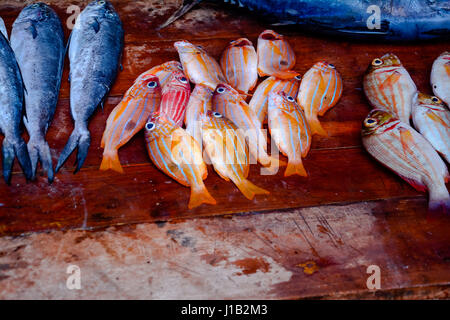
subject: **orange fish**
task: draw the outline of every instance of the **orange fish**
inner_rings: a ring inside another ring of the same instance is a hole
[[[213,91],[219,83],[227,82],[219,65],[216,60],[209,55],[202,47],[194,45],[188,41],[182,40],[174,43],[174,45],[177,50],[185,73],[190,81],[196,84],[201,84],[209,86]]]
[[[322,127],[317,117],[318,115],[322,116],[331,108],[336,105],[342,94],[343,86],[342,79],[339,73],[333,65],[323,61],[317,63],[305,73],[301,82],[297,98],[297,102],[302,108],[304,112],[311,129],[311,133],[320,135],[327,136],[326,132]]]
[[[375,108],[385,110],[391,113],[397,117],[403,122],[409,124],[412,105],[417,95],[417,89],[415,84],[397,56],[393,54],[385,54],[383,57],[374,59],[368,68],[364,77],[363,85],[366,96],[371,105]]]
[[[433,93],[447,104],[447,106],[450,106],[450,52],[443,52],[434,62],[432,67],[430,79],[431,85],[432,85]]]
[[[183,69],[181,63],[177,61],[169,61],[159,65],[158,65],[145,72],[138,77],[138,78],[147,74],[152,74],[158,77],[161,88],[164,88],[166,84],[169,80],[171,76],[174,71],[179,71],[183,72]]]
[[[268,106],[269,93],[273,91],[278,91],[280,90],[286,92],[289,96],[296,97],[297,95],[300,83],[301,78],[299,75],[289,80],[284,80],[273,77],[274,76],[269,77],[259,84],[252,97],[249,103],[250,108],[254,111],[258,119],[262,124],[266,118]]]
[[[231,180],[238,188],[247,199],[252,200],[256,194],[269,194],[268,191],[258,187],[246,179],[249,172],[249,155],[247,145],[241,131],[230,121],[217,112],[208,111],[207,113],[202,113],[200,117],[202,122],[202,137],[206,152],[211,160],[215,170],[223,179],[227,181]]]
[[[156,167],[181,184],[191,188],[191,194],[188,208],[191,209],[204,203],[211,204],[216,204],[215,200],[209,193],[205,186],[203,181],[207,176],[207,168],[202,158],[202,150],[191,136],[171,119],[164,114],[154,113],[145,125],[145,130],[146,144],[149,156]]]
[[[420,191],[429,190],[429,209],[431,212],[442,211],[450,213],[450,197],[445,183],[448,181],[449,175],[445,164],[429,142],[420,134],[407,124],[402,122],[391,114],[383,110],[376,109],[371,111],[363,122],[362,137],[363,144],[367,151],[376,159],[399,175],[416,189]]]
[[[190,85],[188,80],[182,72],[178,70],[172,72],[172,74],[167,84],[162,90],[162,94],[160,108],[160,113],[164,113],[174,120],[177,125],[181,126],[184,120],[186,109],[189,100],[190,92]]]
[[[100,170],[106,170],[111,169],[118,172],[123,173],[118,154],[118,149],[125,144],[139,131],[143,128],[149,116],[152,112],[157,111],[160,105],[161,95],[161,89],[158,78],[154,75],[145,73],[136,80],[132,87],[128,89],[120,103],[115,107],[108,117],[105,130],[102,137],[101,146],[104,150]]]
[[[201,84],[197,84],[191,94],[186,110],[185,120],[186,130],[197,142],[200,146],[202,142],[201,133],[201,122],[198,116],[202,113],[205,113],[210,110],[212,110],[212,97],[214,90],[213,90],[207,86]]]
[[[284,176],[289,176],[295,174],[302,176],[308,176],[302,164],[302,157],[306,157],[311,145],[311,131],[304,115],[299,105],[295,102],[295,98],[287,94],[283,91],[272,91],[269,95],[268,117],[270,133],[280,151],[289,159]]]
[[[289,43],[285,40],[283,36],[271,30],[265,30],[259,35],[257,44],[258,66],[258,72],[259,76],[274,76],[281,79],[291,79],[299,74],[291,70],[295,65],[295,54]]]
[[[246,94],[255,87],[258,79],[257,66],[258,58],[254,47],[253,46],[252,42],[245,38],[241,38],[231,42],[222,54],[220,61],[221,66],[228,83],[235,89],[242,93]]]

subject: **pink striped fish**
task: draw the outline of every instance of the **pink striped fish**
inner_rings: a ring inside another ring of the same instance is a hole
[[[286,92],[289,96],[296,97],[297,95],[300,83],[301,78],[299,75],[289,80],[285,80],[279,79],[273,76],[269,77],[259,84],[252,97],[249,103],[250,108],[254,111],[259,121],[263,123],[266,118],[268,107],[269,93],[273,91],[282,91]]]
[[[226,80],[219,65],[216,60],[209,55],[203,48],[194,45],[188,41],[182,40],[174,43],[174,45],[177,50],[185,73],[190,81],[196,84],[201,84],[209,86],[210,88],[214,90],[218,84],[226,82]]]
[[[412,117],[415,128],[428,140],[435,149],[439,153],[445,158],[448,163],[450,163],[450,112],[439,98],[421,93],[419,92],[417,102],[413,105],[412,112]]]
[[[363,122],[362,137],[363,144],[367,151],[377,160],[395,172],[415,188],[420,191],[429,191],[429,209],[432,213],[442,211],[450,213],[450,197],[445,183],[448,182],[449,174],[445,164],[429,142],[420,134],[407,124],[402,122],[391,114],[383,110],[376,109],[371,111]]]
[[[222,54],[220,61],[221,66],[228,83],[235,89],[241,93],[245,93],[246,94],[255,87],[258,79],[257,66],[257,62],[258,60],[256,52],[251,41],[245,38],[241,38],[230,42],[230,43]]]
[[[403,122],[409,124],[412,105],[417,95],[417,89],[415,84],[408,72],[403,66],[399,59],[396,55],[390,53],[378,58],[374,59],[365,74],[363,84],[365,94],[371,105],[375,108],[388,111],[397,117]]]
[[[431,86],[432,84],[433,93],[447,104],[447,106],[450,106],[450,52],[443,52],[434,62],[432,68],[430,78]]]
[[[342,78],[334,66],[324,61],[322,61],[317,63],[305,73],[301,82],[297,98],[298,104],[302,107],[311,129],[312,134],[327,136],[326,132],[322,127],[318,119],[318,115],[322,116],[338,102],[342,94],[343,88]]]
[[[202,113],[206,113],[208,110],[212,110],[212,100],[213,90],[207,86],[201,84],[197,84],[191,94],[189,100],[186,110],[185,120],[186,130],[197,142],[200,146],[202,141],[201,134],[201,122],[198,116]]]
[[[257,44],[258,66],[258,72],[259,76],[274,76],[281,79],[291,79],[299,74],[291,70],[295,65],[296,60],[294,52],[292,48],[282,35],[279,34],[272,30],[265,30],[259,35]]]
[[[190,94],[190,85],[188,80],[182,72],[177,70],[178,71],[173,71],[170,79],[167,84],[162,90],[162,95],[160,109],[160,113],[168,115],[172,119],[174,120],[177,125],[181,126],[184,120],[186,109],[189,100]]]
[[[158,77],[161,88],[164,88],[171,76],[174,71],[179,71],[183,72],[183,69],[181,63],[177,61],[169,61],[159,65],[158,65],[145,72],[138,77],[138,79],[143,76],[147,74],[151,74],[156,76]]]

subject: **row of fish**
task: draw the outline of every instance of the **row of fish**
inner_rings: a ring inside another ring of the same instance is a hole
[[[3,160],[3,175],[6,182],[10,182],[14,157],[17,157],[27,179],[33,179],[39,159],[50,183],[53,179],[54,175],[50,149],[45,139],[46,134],[55,112],[61,82],[65,53],[68,52],[70,64],[70,103],[71,113],[75,123],[74,129],[58,161],[55,171],[58,171],[76,147],[78,147],[76,172],[80,169],[86,157],[90,142],[90,136],[87,126],[88,120],[96,108],[102,104],[117,74],[123,45],[123,31],[120,19],[109,1],[97,0],[89,3],[79,16],[66,48],[64,44],[64,35],[61,23],[55,11],[44,3],[37,3],[26,6],[20,13],[12,26],[11,37],[8,42],[5,28],[0,36],[0,108],[0,128],[5,137],[2,148]],[[20,135],[22,118],[30,137],[27,145]]]
[[[362,134],[363,144],[369,153],[379,161],[399,175],[417,190],[429,192],[429,209],[433,212],[445,212],[450,213],[450,197],[446,185],[450,177],[445,162],[438,156],[440,155],[450,164],[450,112],[448,108],[450,101],[450,52],[444,52],[433,63],[430,80],[435,97],[417,91],[417,87],[397,56],[393,54],[388,54],[373,60],[364,77],[364,89],[367,99],[374,108],[364,121]],[[410,124],[411,118],[413,123],[418,132]]]

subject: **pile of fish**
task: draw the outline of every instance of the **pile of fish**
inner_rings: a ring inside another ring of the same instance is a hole
[[[170,61],[157,66],[141,74],[109,116],[102,140],[104,151],[100,170],[112,170],[123,172],[118,155],[118,149],[131,139],[139,130],[144,129],[149,157],[156,167],[181,184],[192,189],[188,208],[193,208],[203,203],[216,204],[215,199],[210,195],[203,182],[207,175],[206,163],[211,163],[220,177],[235,184],[245,197],[251,200],[257,195],[270,193],[248,181],[249,165],[258,162],[267,169],[268,174],[287,163],[278,159],[278,153],[270,155],[267,150],[267,137],[263,125],[267,121],[271,136],[278,149],[289,158],[284,176],[295,175],[308,176],[301,160],[308,154],[313,134],[328,135],[318,122],[318,115],[322,115],[337,103],[342,93],[342,79],[334,66],[323,61],[317,63],[307,72],[302,80],[298,72],[292,70],[296,60],[294,51],[284,37],[271,30],[266,30],[259,35],[256,50],[250,40],[243,38],[230,42],[223,52],[218,62],[201,47],[184,40],[173,43],[181,62]],[[258,76],[267,78],[259,84],[253,94],[249,94],[258,84]],[[194,86],[191,93],[191,82]]]
[[[364,91],[369,102],[374,108],[363,122],[362,136],[363,144],[369,153],[380,162],[395,172],[417,190],[429,192],[429,211],[450,213],[450,197],[446,185],[450,177],[446,165],[439,154],[450,164],[450,112],[448,108],[450,101],[450,52],[444,52],[434,61],[431,72],[431,85],[435,96],[431,96],[418,91],[414,82],[398,57],[393,54],[387,54],[372,61],[367,70],[364,79]],[[414,128],[410,124],[411,117]]]

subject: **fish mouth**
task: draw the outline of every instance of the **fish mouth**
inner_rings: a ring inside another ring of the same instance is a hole
[[[262,32],[259,37],[260,38],[264,40],[272,41],[276,40],[280,40],[283,38],[282,35],[279,34],[272,30],[266,30]]]
[[[174,43],[174,47],[178,50],[182,52],[194,52],[199,49],[194,45],[188,41],[184,40],[179,40],[181,41],[177,41]]]
[[[240,47],[249,46],[253,46],[252,42],[249,39],[245,38],[240,38],[236,40],[235,40],[230,43],[233,47]]]

